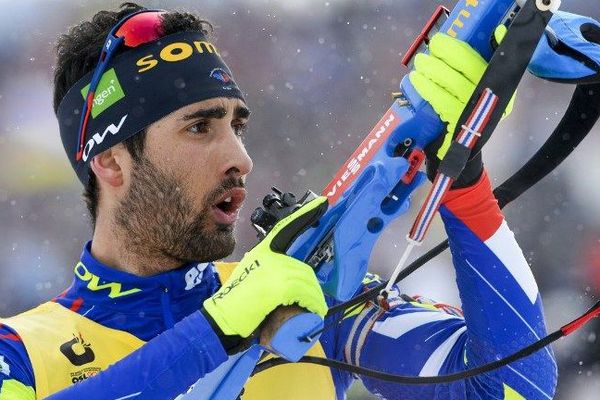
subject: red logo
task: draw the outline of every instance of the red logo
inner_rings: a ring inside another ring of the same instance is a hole
[[[340,197],[362,171],[376,153],[394,130],[400,124],[400,120],[391,107],[364,140],[336,174],[332,181],[327,185],[322,194],[328,197],[330,206],[335,204]]]

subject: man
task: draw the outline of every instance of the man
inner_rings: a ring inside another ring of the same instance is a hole
[[[311,268],[281,252],[295,235],[313,222],[327,205],[320,197],[285,219],[236,265],[213,262],[230,254],[234,248],[233,226],[245,196],[244,182],[253,165],[241,141],[250,114],[242,94],[210,39],[209,24],[190,14],[147,10],[128,2],[117,12],[102,11],[59,39],[54,102],[66,153],[83,185],[94,228],[93,240],[85,245],[72,285],[55,299],[19,316],[3,320],[0,329],[0,399],[173,399],[195,385],[195,391],[202,390],[202,378],[276,324],[267,318],[279,306],[297,305],[322,317],[333,300],[325,299]],[[337,329],[326,331],[309,353],[398,374],[428,376],[465,370],[505,356],[546,334],[539,292],[527,264],[494,199],[480,157],[470,162],[440,210],[450,239],[464,313],[421,298],[407,299],[388,311],[370,303],[346,318]],[[447,385],[401,386],[366,378],[362,380],[370,391],[391,399],[552,399],[556,382],[556,367],[551,350],[545,349],[518,363],[485,375]],[[443,35],[431,40],[431,56],[419,55],[411,82],[451,127],[456,121],[486,64],[469,46]],[[243,399],[342,399],[355,376],[335,370],[298,364],[271,369],[249,380]],[[428,151],[428,163],[435,166],[443,136]],[[377,277],[367,276],[365,288],[377,283]]]

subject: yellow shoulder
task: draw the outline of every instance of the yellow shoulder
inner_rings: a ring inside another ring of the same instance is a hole
[[[238,262],[215,262],[215,266],[221,283],[226,282],[229,277],[232,273],[235,268],[238,264]]]

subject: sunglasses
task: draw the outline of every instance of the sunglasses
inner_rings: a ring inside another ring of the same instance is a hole
[[[161,29],[162,19],[159,17],[166,12],[163,10],[140,10],[124,17],[112,28],[105,41],[100,54],[99,60],[93,73],[88,92],[83,104],[80,122],[76,158],[76,162],[82,159],[85,143],[87,123],[91,113],[94,101],[95,92],[106,69],[112,57],[122,45],[131,48],[156,40],[162,36]]]

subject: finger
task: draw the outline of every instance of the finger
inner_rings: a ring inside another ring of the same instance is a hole
[[[501,24],[495,29],[494,34],[494,38],[497,44],[500,44],[504,39],[508,31],[508,29],[505,25]]]
[[[321,316],[323,316],[327,313],[328,309],[322,289],[317,279],[313,270],[309,265],[287,256],[281,256],[286,257],[285,264],[285,268],[290,268],[286,273],[289,284],[285,285],[292,291],[287,294],[289,294],[290,304],[297,303],[308,310]]]
[[[504,112],[502,116],[502,120],[503,120],[509,116],[511,114],[514,107],[514,105],[516,101],[517,92],[515,91]]]
[[[451,145],[455,130],[456,130],[456,125],[455,123],[453,124],[448,124],[446,133],[442,144],[439,148],[436,155],[441,160],[442,160],[448,151]]]
[[[432,82],[417,71],[413,71],[409,76],[410,81],[420,95],[428,101],[439,116],[442,121],[448,123],[447,131],[442,144],[438,150],[437,155],[439,159],[443,159],[451,144],[456,124],[465,105],[455,97],[449,93],[443,88]]]
[[[327,197],[321,196],[305,205],[290,215],[278,222],[264,240],[263,242],[270,243],[270,247],[272,251],[280,253],[285,253],[293,241],[297,237],[320,218],[324,214],[328,207]]]
[[[318,315],[323,318],[327,315],[328,309],[326,302],[323,296],[320,298],[314,297],[310,297],[302,300],[298,302],[299,306],[313,313]]]
[[[487,67],[487,62],[472,48],[468,44],[464,42],[444,34],[438,33],[430,40],[429,48],[431,55],[442,60],[455,70],[459,71],[470,81],[476,85],[480,80]]]
[[[309,311],[323,317],[328,313],[328,307],[323,292],[319,285],[314,281],[312,282],[304,282],[299,285],[297,283],[297,288],[302,290],[302,294],[296,298],[291,300],[289,305],[297,303],[299,305]]]
[[[430,80],[417,71],[412,71],[409,76],[410,81],[421,96],[428,101],[436,112],[444,122],[451,123],[456,123],[456,122],[460,116],[459,112],[461,112],[465,105],[443,88]]]
[[[450,94],[458,98],[461,103],[466,104],[471,97],[475,89],[475,85],[459,72],[450,67],[443,61],[432,56],[421,53],[415,57],[415,69],[420,73],[446,90]]]

